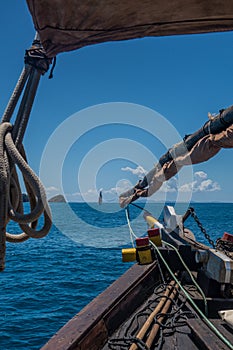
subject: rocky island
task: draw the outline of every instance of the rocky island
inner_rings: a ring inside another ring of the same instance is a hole
[[[49,199],[48,202],[63,203],[67,202],[66,201],[64,196],[60,194],[58,195],[57,195]]]

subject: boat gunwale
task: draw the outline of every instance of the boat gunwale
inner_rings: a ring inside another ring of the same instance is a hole
[[[141,305],[147,296],[152,294],[159,275],[157,272],[158,266],[156,261],[148,265],[143,265],[135,264],[130,268],[104,291],[95,298],[70,320],[40,349],[43,350],[71,350],[75,349],[82,350],[90,348],[94,350],[100,349],[105,344],[107,340],[127,317]]]

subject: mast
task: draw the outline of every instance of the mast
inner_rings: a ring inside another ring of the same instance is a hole
[[[99,197],[98,202],[100,206],[102,203],[102,191],[101,189],[99,193]]]

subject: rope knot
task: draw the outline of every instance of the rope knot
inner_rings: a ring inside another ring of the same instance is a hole
[[[31,65],[40,71],[43,76],[49,69],[50,64],[53,62],[53,65],[49,78],[52,78],[52,74],[56,63],[56,57],[54,58],[49,58],[46,54],[44,49],[41,44],[39,40],[34,40],[32,46],[28,49],[25,51],[25,55],[24,60],[25,64]]]

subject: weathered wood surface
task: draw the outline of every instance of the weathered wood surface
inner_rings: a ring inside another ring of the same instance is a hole
[[[175,349],[184,350],[199,350],[201,349],[190,340],[191,329],[187,326],[184,326],[179,328],[179,333],[175,333],[168,336],[164,338],[164,343],[162,349],[165,350],[177,350]]]
[[[199,347],[199,349],[210,350],[229,350],[229,347],[222,342],[218,337],[217,335],[212,332],[209,328],[202,320],[198,319],[190,319],[192,320],[188,320],[188,326],[190,327],[191,331],[191,337],[194,341]],[[232,343],[233,339],[232,333],[226,332],[224,334],[228,340]],[[217,324],[219,325],[221,321],[217,322],[215,322],[216,326]]]
[[[42,350],[85,350],[89,349],[94,350],[98,350],[102,348],[107,339],[116,329],[139,305],[143,303],[153,291],[154,285],[158,278],[157,267],[156,262],[149,265],[141,265],[135,264],[122,276],[109,287],[82,310],[52,337],[42,348]]]

